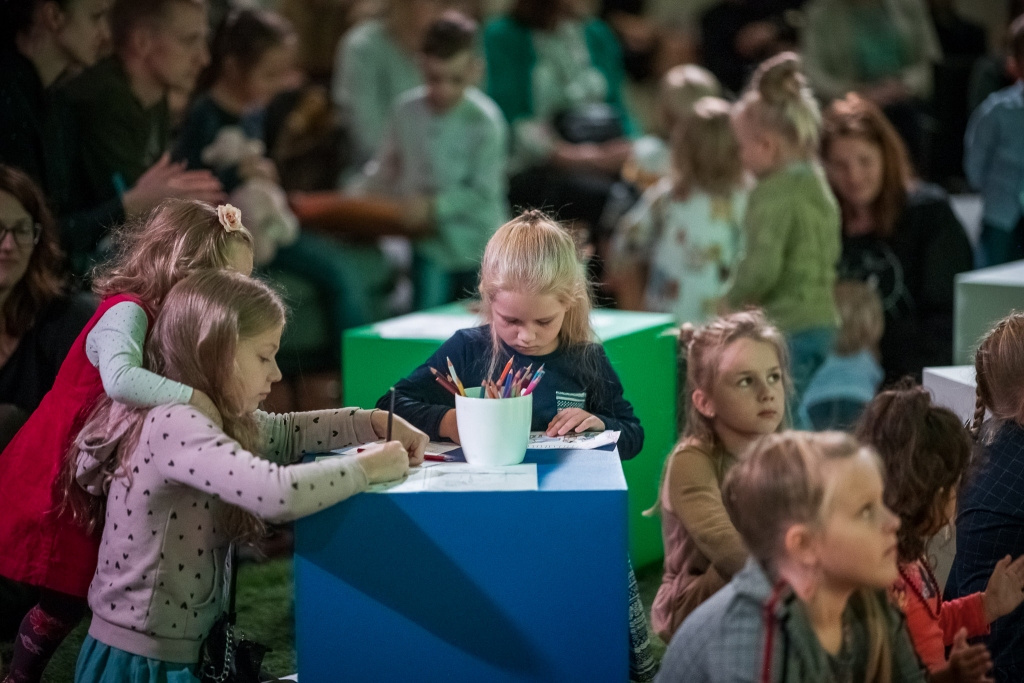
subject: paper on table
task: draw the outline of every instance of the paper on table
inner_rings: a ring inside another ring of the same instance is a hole
[[[438,442],[429,442],[425,450],[425,454],[430,455],[443,455],[460,447],[456,444],[448,442],[444,443]],[[369,446],[383,443],[383,439],[378,441],[355,445],[331,451],[330,453],[336,455],[347,455],[356,454],[363,451]],[[316,459],[318,460],[322,457],[329,457],[327,456],[321,456]]]
[[[373,329],[381,337],[387,339],[417,339],[446,340],[459,330],[473,327],[479,324],[478,318],[471,314],[436,314],[414,313],[401,316],[375,324]]]
[[[369,491],[379,493],[447,492],[514,491],[529,491],[538,489],[538,482],[536,464],[530,463],[501,467],[486,467],[474,466],[463,463],[445,463],[427,462],[419,467],[412,469],[404,480],[370,486]]]
[[[581,434],[569,434],[559,437],[547,437],[544,432],[531,432],[528,449],[554,450],[558,449],[573,450],[590,450],[611,444],[616,444],[621,432],[617,431],[607,430],[603,432],[585,432]]]

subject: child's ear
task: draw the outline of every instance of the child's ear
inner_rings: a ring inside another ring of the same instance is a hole
[[[710,396],[702,390],[696,389],[692,393],[691,401],[700,414],[709,419],[715,418],[715,409],[714,404]]]
[[[794,524],[787,529],[784,536],[784,549],[789,558],[802,566],[809,567],[816,565],[818,560],[815,550],[815,536],[812,529],[806,524]]]
[[[42,22],[50,32],[57,33],[61,31],[66,24],[66,16],[57,2],[52,0],[42,4],[39,10],[39,17]]]

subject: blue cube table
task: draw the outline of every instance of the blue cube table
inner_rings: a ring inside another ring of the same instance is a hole
[[[425,682],[625,681],[628,675],[627,494],[621,463],[614,451],[529,451],[525,462],[537,463],[537,491],[365,493],[296,523],[295,602],[298,669],[302,683],[334,683],[338,681]]]

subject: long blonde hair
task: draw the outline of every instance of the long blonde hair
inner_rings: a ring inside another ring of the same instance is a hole
[[[868,457],[882,470],[878,457],[870,447],[860,445],[851,435],[838,432],[813,433],[789,431],[762,437],[727,474],[722,486],[722,499],[731,520],[752,555],[762,566],[773,582],[777,579],[776,565],[784,553],[784,541],[787,530],[795,524],[822,525],[829,512],[830,502],[838,482],[825,473],[825,463],[857,457]],[[868,656],[865,683],[889,683],[891,679],[891,652],[886,619],[881,602],[875,591],[863,587],[851,597],[851,606],[863,614],[868,634]]]
[[[979,437],[987,409],[997,421],[1011,420],[1020,422],[1024,411],[1024,334],[1024,313],[1015,311],[999,322],[985,337],[976,352],[975,360],[976,380],[976,408],[971,427],[971,431],[975,439]]]
[[[579,351],[587,350],[595,338],[590,322],[592,295],[585,265],[580,259],[572,236],[558,223],[539,210],[529,210],[500,227],[488,242],[482,261],[479,289],[481,297],[481,316],[488,325],[493,322],[492,302],[500,292],[511,291],[554,296],[567,309],[558,335],[559,347]],[[492,323],[492,356],[487,376],[492,376],[505,351]]]
[[[236,395],[234,370],[237,345],[240,339],[251,338],[285,322],[285,308],[278,294],[265,283],[228,270],[207,269],[188,276],[170,290],[145,346],[145,367],[153,372],[206,393],[217,407],[223,419],[225,433],[250,452],[257,445],[258,427],[252,414],[245,411]],[[136,447],[149,408],[134,408],[114,402],[104,395],[94,409],[69,453],[61,478],[62,504],[86,528],[93,530],[102,524],[106,500],[89,495],[77,485],[76,478],[79,452],[88,445],[116,441],[116,456],[110,458],[105,470],[107,478],[131,477],[127,465]],[[259,519],[239,508],[224,504],[225,528],[238,539],[251,539],[263,533],[263,524]]]
[[[723,99],[715,97],[704,97],[695,103],[691,112],[683,118],[672,132],[672,154],[677,194],[684,195],[692,189],[699,189],[713,196],[728,197],[742,184],[743,170],[740,158],[739,145],[731,126],[731,105]]]
[[[216,208],[201,201],[172,199],[162,203],[145,218],[125,224],[113,233],[114,256],[95,271],[93,290],[103,298],[124,293],[137,295],[154,314],[158,312],[165,296],[176,283],[193,272],[207,268],[224,268],[227,264],[229,244],[240,243],[253,250],[253,238],[245,228],[230,233],[221,225]]]
[[[779,133],[806,159],[814,158],[818,151],[822,119],[820,108],[802,71],[802,63],[799,56],[792,52],[784,52],[763,62],[756,70],[747,89],[735,107],[735,115],[745,117],[761,128]]]

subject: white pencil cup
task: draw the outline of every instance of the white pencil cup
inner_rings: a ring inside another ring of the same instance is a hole
[[[455,396],[458,428],[461,446],[468,464],[484,466],[502,466],[519,464],[524,460],[529,440],[532,421],[532,394],[515,398],[499,399],[480,398],[481,387],[466,388],[467,397]]]

